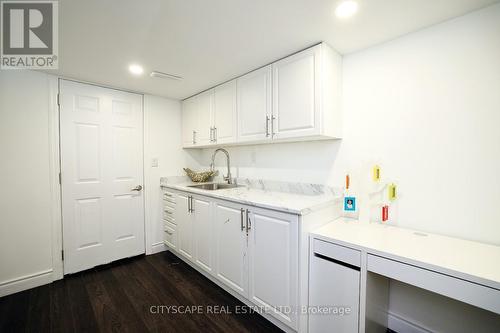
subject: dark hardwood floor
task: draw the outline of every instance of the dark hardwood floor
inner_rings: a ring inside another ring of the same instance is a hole
[[[62,280],[43,286],[0,298],[0,332],[169,332],[281,332],[278,328],[256,313],[241,313],[248,309],[239,301],[169,252],[163,252],[158,254],[127,259],[80,273],[67,276]],[[178,309],[178,313],[173,313],[174,309]]]

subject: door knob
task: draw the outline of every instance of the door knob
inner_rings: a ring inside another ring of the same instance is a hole
[[[142,190],[144,188],[140,185],[138,185],[134,188],[130,190],[132,191],[136,191],[138,192]]]

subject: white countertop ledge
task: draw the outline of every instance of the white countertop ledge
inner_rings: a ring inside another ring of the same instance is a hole
[[[249,186],[245,186],[228,189],[220,189],[212,191],[199,189],[187,186],[202,183],[193,183],[188,181],[174,182],[169,182],[163,178],[161,182],[161,187],[169,189],[173,189],[214,198],[230,201],[247,205],[300,215],[305,215],[333,204],[340,202],[341,197],[330,192],[314,194],[305,194],[291,193],[253,188]]]
[[[366,222],[345,218],[340,218],[312,232],[312,237],[329,242],[335,243],[407,263],[441,273],[454,276],[500,290],[500,246],[493,245],[439,235],[426,233],[399,227]]]

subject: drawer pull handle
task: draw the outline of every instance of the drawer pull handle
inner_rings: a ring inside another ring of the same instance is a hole
[[[358,271],[360,271],[360,267],[355,266],[338,260],[332,258],[316,253],[314,253],[314,256],[323,260],[324,260],[352,269]]]

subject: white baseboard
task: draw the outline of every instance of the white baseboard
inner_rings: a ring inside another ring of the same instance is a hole
[[[167,250],[167,247],[165,246],[163,242],[159,242],[151,245],[150,252],[146,254],[153,254],[165,251]]]
[[[432,331],[418,325],[409,321],[408,320],[390,312],[388,314],[388,328],[398,333],[431,333]]]
[[[36,287],[53,282],[53,269],[42,271],[28,275],[6,281],[0,283],[0,297],[15,293]]]

